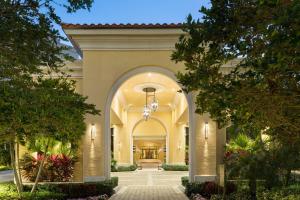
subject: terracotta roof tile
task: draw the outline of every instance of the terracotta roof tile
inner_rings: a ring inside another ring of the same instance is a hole
[[[153,23],[147,24],[143,24],[145,23],[139,24],[136,23],[132,24],[114,24],[76,24],[66,23],[62,23],[62,27],[65,29],[167,29],[182,28],[184,24],[180,23],[174,23],[166,24],[168,23],[158,24],[160,23],[152,24]]]

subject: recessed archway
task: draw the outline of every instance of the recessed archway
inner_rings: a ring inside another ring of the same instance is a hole
[[[169,132],[165,124],[159,119],[155,117],[151,117],[148,119],[157,122],[162,128],[164,130],[159,132],[162,134],[157,136],[161,136],[165,137],[166,153],[166,163],[169,163]],[[142,117],[142,119],[139,119],[135,124],[132,129],[130,139],[130,163],[133,164],[134,162],[133,148],[134,144],[134,134],[137,127],[143,123],[145,123],[145,121]]]
[[[146,73],[156,73],[161,74],[171,79],[176,82],[176,78],[173,72],[165,68],[159,67],[139,67],[124,74],[115,82],[110,91],[108,97],[106,101],[105,112],[105,124],[104,145],[105,149],[104,153],[105,163],[104,161],[105,175],[106,177],[110,177],[110,172],[111,150],[111,139],[110,135],[111,131],[110,127],[111,121],[110,123],[111,117],[111,107],[113,99],[116,93],[123,83],[132,77],[139,74]],[[192,115],[193,107],[193,103],[191,95],[185,94],[184,95],[188,105],[188,111],[189,137],[189,145],[190,143],[189,154],[190,167],[189,174],[190,178],[192,181],[194,176],[195,162],[195,157],[193,152],[195,152],[195,147],[194,128],[194,124]]]

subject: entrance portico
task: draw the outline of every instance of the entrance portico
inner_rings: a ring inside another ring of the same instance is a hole
[[[183,63],[174,63],[170,58],[176,42],[182,33],[180,25],[173,24],[168,25],[83,25],[64,24],[63,28],[69,38],[75,46],[82,56],[82,62],[76,66],[78,76],[72,76],[77,82],[77,91],[87,96],[89,102],[95,104],[98,108],[102,110],[102,116],[87,116],[86,120],[87,128],[85,136],[83,137],[79,157],[79,161],[76,166],[75,179],[79,181],[94,181],[104,179],[110,177],[111,143],[111,108],[114,97],[116,93],[125,82],[134,76],[145,73],[156,73],[167,77],[175,82],[177,81],[175,74],[176,73],[185,69]],[[191,181],[199,180],[197,181],[215,180],[218,176],[218,167],[221,163],[223,154],[222,152],[225,142],[225,131],[218,129],[215,122],[210,119],[208,114],[198,115],[194,113],[194,100],[192,94],[183,94],[187,102],[189,135],[189,149],[190,177]],[[134,141],[138,141],[133,133],[129,147],[133,148]],[[133,163],[135,157],[131,154],[129,162]],[[173,129],[166,134],[166,138],[174,132]],[[94,138],[91,140],[91,132],[93,132]],[[169,161],[169,157],[165,160]]]

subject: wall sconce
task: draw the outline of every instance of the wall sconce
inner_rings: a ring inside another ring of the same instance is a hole
[[[181,150],[182,146],[181,145],[181,140],[178,144],[178,148],[177,146],[178,150]]]
[[[205,134],[205,139],[208,139],[208,122],[205,122],[204,132]]]
[[[92,124],[91,127],[91,140],[94,140],[96,136],[96,129],[95,124]]]

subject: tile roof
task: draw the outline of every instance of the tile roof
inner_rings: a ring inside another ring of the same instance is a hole
[[[132,24],[89,24],[76,24],[66,23],[62,23],[62,27],[65,29],[176,29],[184,27],[182,23],[174,23],[166,24],[168,23],[161,24],[157,23],[155,24],[149,23],[151,24],[136,24],[138,23]]]

